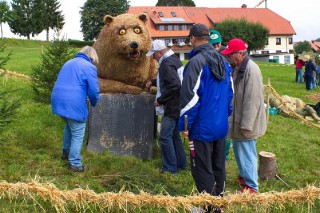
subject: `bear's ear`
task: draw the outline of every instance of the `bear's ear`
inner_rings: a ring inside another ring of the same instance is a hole
[[[104,15],[103,21],[105,25],[109,24],[113,21],[113,17],[110,15],[106,15],[105,17]]]
[[[142,14],[138,14],[140,15],[138,16],[140,20],[142,20],[145,24],[147,21],[148,17],[147,13],[140,13]]]

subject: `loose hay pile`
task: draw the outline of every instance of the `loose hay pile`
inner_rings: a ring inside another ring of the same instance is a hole
[[[0,198],[8,198],[11,200],[19,198],[26,200],[32,200],[39,205],[40,201],[49,201],[57,212],[68,212],[68,205],[71,205],[79,211],[83,211],[94,208],[98,208],[102,212],[113,210],[119,210],[127,212],[130,209],[139,209],[147,207],[165,208],[168,212],[173,212],[188,211],[195,206],[206,206],[208,205],[223,206],[227,209],[234,207],[239,207],[258,206],[265,209],[276,206],[283,208],[285,204],[307,204],[312,205],[315,201],[320,199],[320,188],[309,186],[300,190],[293,190],[285,192],[274,192],[251,194],[247,193],[227,195],[223,197],[217,197],[206,194],[200,194],[189,196],[177,196],[175,197],[167,195],[153,195],[141,191],[140,194],[135,194],[125,191],[121,191],[118,193],[109,192],[98,194],[91,190],[78,188],[71,190],[59,190],[55,185],[48,183],[42,184],[36,181],[32,181],[28,183],[9,183],[5,181],[0,181]]]

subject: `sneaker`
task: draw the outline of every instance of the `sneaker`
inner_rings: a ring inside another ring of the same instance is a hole
[[[61,156],[61,159],[64,160],[68,160],[69,152],[70,151],[64,150],[63,151],[63,152]]]
[[[85,168],[84,166],[78,166],[80,167],[74,166],[70,164],[69,167],[69,171],[74,172],[84,172]]]
[[[239,176],[238,177],[238,182],[241,186],[245,186],[246,185],[244,180],[243,177]]]
[[[244,186],[243,187],[240,192],[243,193],[247,192],[248,191],[250,193],[255,194],[253,193],[258,193],[256,190],[246,185]]]

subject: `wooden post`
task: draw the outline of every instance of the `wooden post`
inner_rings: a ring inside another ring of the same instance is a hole
[[[270,91],[271,93],[270,85],[271,87],[270,83],[270,79],[268,76],[267,83],[267,92],[266,90],[267,96],[267,101],[266,114],[267,118],[266,121],[267,119],[267,123],[268,125],[269,117],[269,112],[270,102],[269,104],[270,100]]]
[[[277,169],[276,157],[273,153],[262,151],[260,152],[259,153],[259,167],[258,174],[261,179],[271,179],[276,177],[278,168]]]

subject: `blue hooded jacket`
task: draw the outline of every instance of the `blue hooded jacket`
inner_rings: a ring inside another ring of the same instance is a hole
[[[184,131],[184,115],[188,115],[188,122],[189,140],[198,140],[204,142],[211,142],[222,139],[227,135],[229,126],[228,123],[228,118],[232,112],[232,102],[233,94],[231,74],[231,68],[229,64],[222,55],[214,50],[211,44],[207,43],[194,48],[189,54],[190,60],[186,66],[184,71],[184,75],[180,93],[180,109],[181,109],[178,127],[180,131]]]
[[[100,97],[99,85],[97,75],[97,70],[96,66],[92,64],[91,59],[86,55],[82,53],[78,53],[75,58],[70,60],[64,64],[58,75],[56,82],[54,86],[51,98],[52,110],[53,113],[58,115],[64,117],[82,122],[86,122],[88,115],[88,111],[86,101],[88,97],[92,106],[96,105]]]

